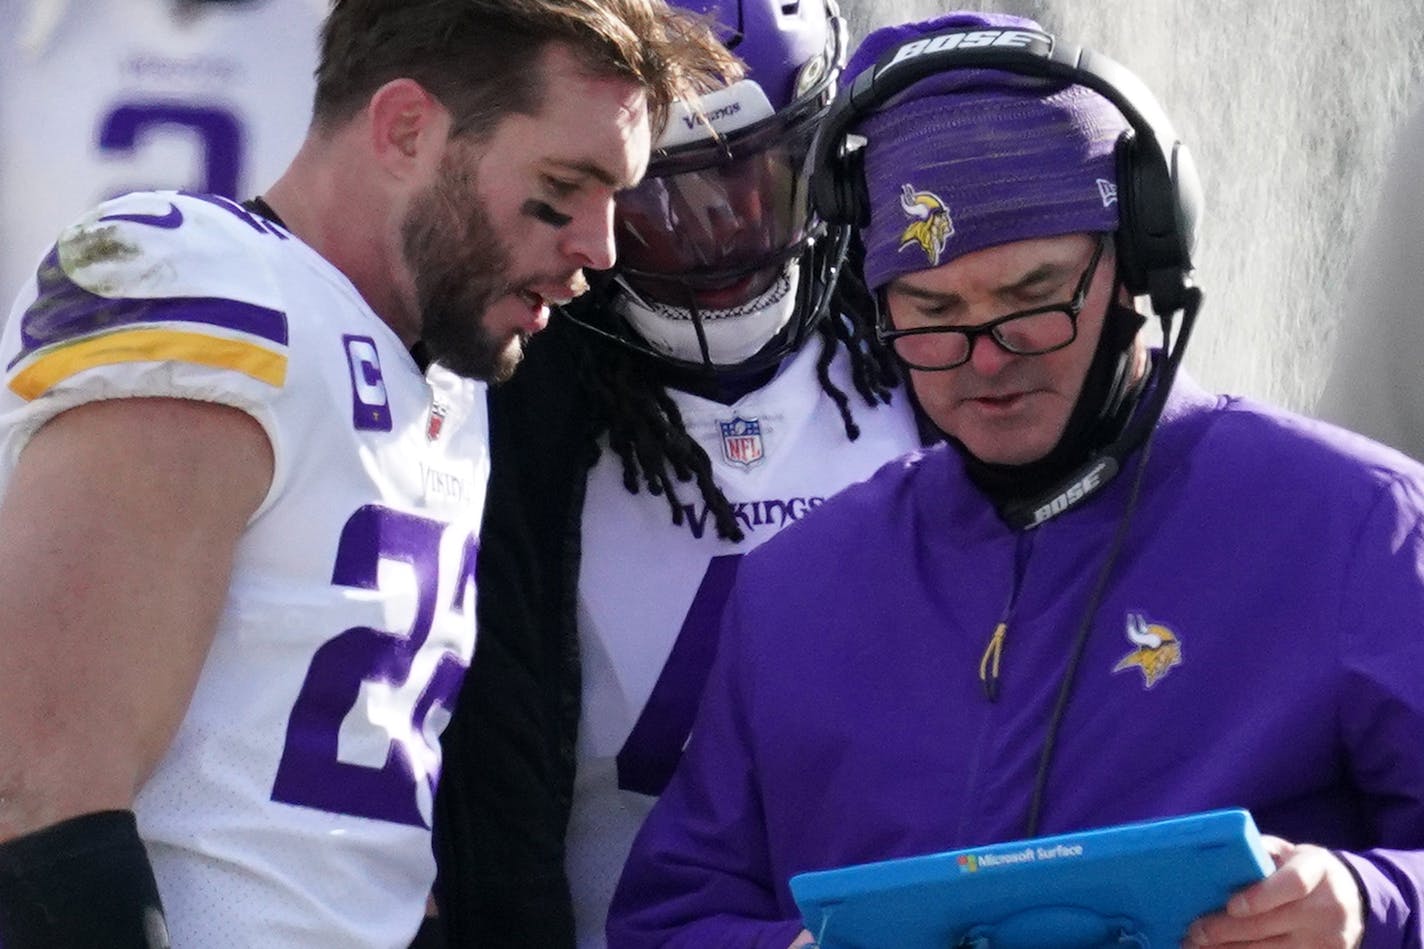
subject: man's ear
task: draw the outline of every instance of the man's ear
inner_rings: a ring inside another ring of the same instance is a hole
[[[444,153],[450,129],[450,114],[426,89],[412,78],[398,78],[385,83],[372,96],[368,104],[369,130],[373,154],[380,165],[396,178],[423,177],[436,167]]]

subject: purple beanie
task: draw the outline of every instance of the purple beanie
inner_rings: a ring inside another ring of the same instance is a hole
[[[870,204],[870,223],[861,233],[866,248],[865,275],[872,291],[903,274],[937,267],[971,251],[1023,239],[1115,230],[1118,225],[1115,144],[1129,123],[1106,98],[1084,87],[991,69],[965,68],[933,74],[902,91],[851,131],[866,137],[865,174]],[[958,28],[1043,30],[1030,19],[994,13],[956,13],[917,23],[881,28],[868,35],[853,55],[842,81],[846,85],[891,49],[915,38]]]

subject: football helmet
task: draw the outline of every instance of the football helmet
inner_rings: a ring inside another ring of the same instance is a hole
[[[617,196],[614,223],[618,260],[613,270],[594,276],[594,290],[565,310],[573,321],[664,362],[707,372],[747,371],[772,365],[800,346],[828,309],[836,275],[849,242],[849,227],[827,228],[810,214],[805,166],[811,140],[832,99],[845,56],[846,26],[832,0],[675,0],[673,5],[710,18],[726,46],[746,64],[746,77],[693,103],[675,103],[641,184]]]

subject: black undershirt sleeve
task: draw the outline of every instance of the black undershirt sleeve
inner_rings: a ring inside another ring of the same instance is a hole
[[[0,844],[0,946],[4,949],[168,949],[171,945],[152,869],[131,811],[111,810],[82,815]]]

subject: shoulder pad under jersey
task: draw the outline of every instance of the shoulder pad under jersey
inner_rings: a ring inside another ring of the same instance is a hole
[[[137,192],[101,204],[63,232],[37,273],[38,297],[19,317],[19,347],[7,347],[6,386],[23,400],[32,401],[92,369],[124,368],[128,377],[143,365],[173,368],[187,365],[232,374],[278,389],[286,380],[288,335],[287,315],[269,263],[268,243],[290,239],[286,232],[226,199],[173,192]],[[163,391],[135,391],[143,395],[162,395]]]

